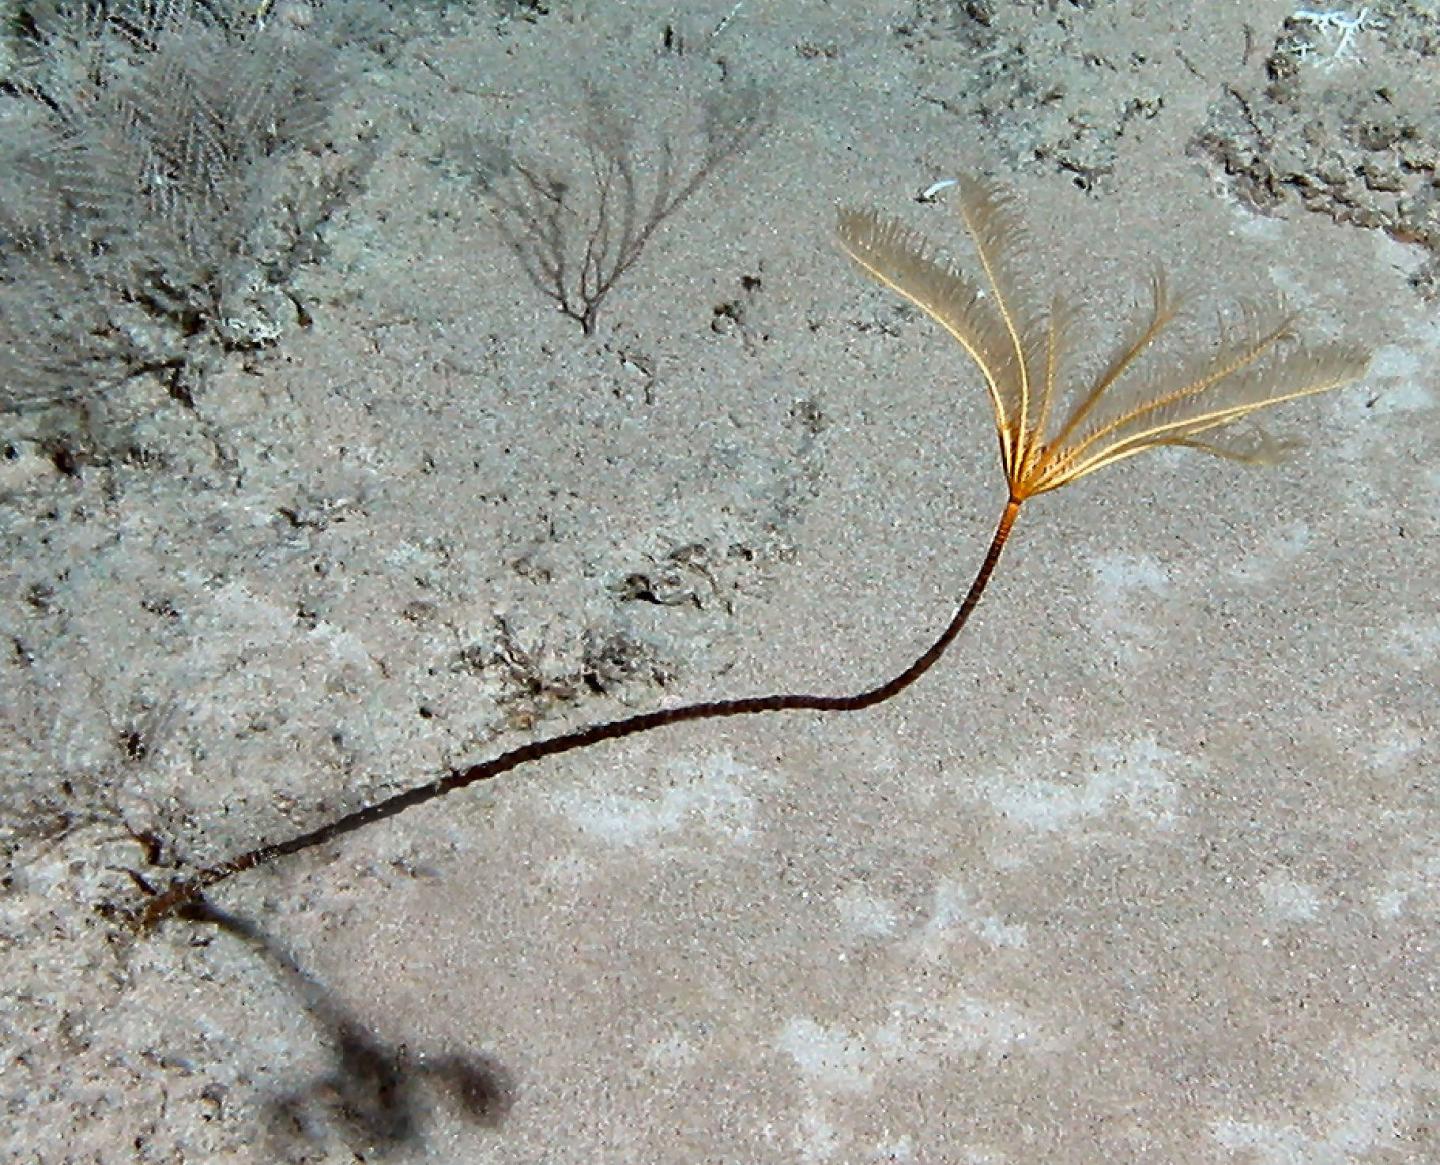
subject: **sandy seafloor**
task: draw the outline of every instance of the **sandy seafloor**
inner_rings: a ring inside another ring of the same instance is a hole
[[[16,440],[2,471],[6,870],[0,904],[0,1159],[19,1162],[966,1162],[1169,1162],[1322,1165],[1440,1161],[1440,884],[1437,305],[1413,285],[1423,248],[1295,197],[1259,209],[1195,142],[1229,94],[1256,89],[1289,5],[723,3],[683,6],[560,2],[529,18],[463,14],[404,45],[351,95],[380,150],[365,187],[325,228],[327,255],[300,279],[315,322],[145,423],[164,463],[95,465],[68,477]],[[1308,337],[1367,345],[1375,359],[1363,384],[1274,414],[1268,427],[1305,448],[1261,471],[1181,452],[1148,455],[1032,503],[975,622],[935,672],[894,702],[853,718],[794,715],[677,728],[544,763],[225,885],[213,895],[236,929],[179,921],[134,938],[95,909],[135,898],[125,868],[164,880],[542,733],[691,699],[779,690],[852,691],[897,669],[949,619],[1004,499],[980,382],[940,330],[854,271],[831,241],[836,202],[871,204],[958,243],[953,213],[914,194],[959,169],[1003,179],[1032,230],[1033,282],[1113,331],[1157,259],[1204,305],[1283,291]],[[769,130],[657,234],[586,336],[528,281],[465,174],[475,140],[502,133],[527,157],[566,157],[587,77],[642,121],[636,165],[654,164],[652,133],[685,145],[695,96],[748,79],[771,95]],[[1365,87],[1387,66],[1413,81],[1388,90],[1423,125],[1434,88],[1377,23],[1304,56],[1317,93]],[[126,828],[158,836],[163,866],[149,868]]]

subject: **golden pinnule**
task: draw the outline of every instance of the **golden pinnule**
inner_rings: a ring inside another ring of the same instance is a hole
[[[970,178],[957,181],[958,209],[975,248],[984,282],[977,284],[955,267],[936,259],[927,241],[901,224],[868,211],[841,210],[838,230],[841,244],[864,270],[935,319],[960,343],[983,376],[996,416],[1002,462],[1013,505],[1068,484],[1098,469],[1158,446],[1185,446],[1247,460],[1248,455],[1198,438],[1271,406],[1341,386],[1363,374],[1367,357],[1350,349],[1298,347],[1289,313],[1242,312],[1242,323],[1209,352],[1177,368],[1141,375],[1144,358],[1177,315],[1162,275],[1153,277],[1149,312],[1132,325],[1096,374],[1069,392],[1063,387],[1071,314],[1056,304],[1042,314],[1026,304],[1018,289],[1023,234],[1005,210],[1006,194]],[[1066,419],[1055,425],[1057,410],[1068,400]]]

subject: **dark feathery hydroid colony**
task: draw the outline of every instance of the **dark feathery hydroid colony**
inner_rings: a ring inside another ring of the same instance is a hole
[[[1020,293],[1017,272],[1028,257],[1021,232],[1004,207],[1010,197],[998,188],[967,179],[957,182],[959,212],[973,243],[983,278],[979,283],[935,257],[925,241],[897,223],[870,212],[843,210],[839,218],[839,243],[864,270],[933,318],[959,342],[980,372],[994,410],[1008,495],[988,551],[951,621],[932,644],[900,673],[858,694],[835,696],[790,693],[695,703],[605,722],[525,744],[490,760],[451,772],[280,843],[267,844],[173,882],[136,912],[137,923],[145,928],[196,903],[205,890],[245,870],[335,839],[418,805],[538,760],[682,722],[781,711],[856,711],[881,703],[907,688],[935,663],[964,626],[990,579],[1023,503],[1153,447],[1182,446],[1251,461],[1256,451],[1216,444],[1218,431],[1264,408],[1341,386],[1364,373],[1365,355],[1343,348],[1307,349],[1296,344],[1291,315],[1246,311],[1242,323],[1210,350],[1177,366],[1150,367],[1156,343],[1176,317],[1176,306],[1159,276],[1153,282],[1150,310],[1136,321],[1093,376],[1071,389],[1065,383],[1073,318],[1058,298],[1049,310],[1035,310]]]

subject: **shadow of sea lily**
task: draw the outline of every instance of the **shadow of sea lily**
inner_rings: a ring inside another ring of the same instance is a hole
[[[438,1093],[451,1109],[476,1126],[498,1128],[512,1104],[515,1089],[510,1074],[490,1057],[455,1054],[432,1055],[384,1043],[275,940],[250,921],[201,901],[189,912],[193,921],[206,922],[237,938],[275,969],[288,989],[296,996],[333,1055],[333,1069],[269,1101],[269,1133],[278,1159],[293,1159],[333,1135],[368,1159],[384,1158],[405,1149],[423,1148],[427,1092]]]

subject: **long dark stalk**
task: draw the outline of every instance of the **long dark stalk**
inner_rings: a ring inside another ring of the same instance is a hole
[[[855,712],[880,704],[909,687],[938,661],[975,609],[995,569],[1019,511],[1020,501],[1008,501],[977,574],[947,627],[931,645],[904,670],[880,684],[853,695],[776,694],[696,703],[648,712],[592,725],[519,746],[498,756],[409,789],[285,841],[265,844],[175,882],[151,899],[137,917],[137,927],[145,930],[198,899],[204,890],[247,870],[328,842],[445,795],[498,776],[535,761],[684,722],[784,711]]]

